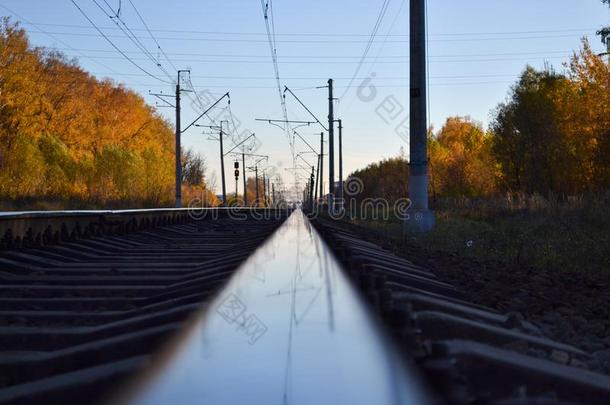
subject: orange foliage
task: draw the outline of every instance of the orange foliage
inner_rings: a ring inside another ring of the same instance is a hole
[[[4,17],[0,22],[0,199],[54,199],[92,201],[102,204],[109,201],[127,201],[149,205],[171,205],[173,201],[174,179],[174,138],[172,126],[166,121],[136,93],[108,80],[98,80],[78,66],[76,61],[67,59],[62,54],[31,47],[24,31]]]

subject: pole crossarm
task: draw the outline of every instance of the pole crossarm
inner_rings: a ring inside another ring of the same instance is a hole
[[[183,133],[187,131],[190,127],[195,125],[197,121],[203,117],[205,115],[213,108],[223,99],[226,97],[228,97],[230,101],[230,96],[229,91],[222,96],[207,109],[202,113],[192,122],[185,129],[181,131]]]
[[[301,165],[298,165],[292,168],[285,168],[284,170],[288,171],[292,171],[292,172],[300,170],[304,170],[305,171],[309,174],[311,173],[311,169],[309,168],[307,168]],[[300,173],[297,174],[300,175]]]
[[[318,154],[319,152],[315,150],[316,149],[312,147],[298,132],[294,131],[294,134],[298,136],[311,150],[314,153]]]
[[[297,154],[296,157],[299,158],[306,164],[311,168],[314,168],[314,166],[304,159],[301,155],[302,154]]]
[[[192,126],[199,127],[208,128],[218,130],[220,129],[220,126],[213,125],[195,124]]]
[[[234,150],[238,147],[243,144],[249,139],[256,136],[255,135],[254,133],[252,134],[243,140],[239,143],[235,145],[232,149],[224,154],[225,156],[232,152]]]
[[[155,97],[160,100],[165,104],[163,105],[157,105],[157,107],[167,107],[176,108],[176,106],[168,101],[163,97],[166,97],[175,98],[175,95],[171,95],[162,93],[153,93],[149,90],[148,94]]]
[[[262,121],[270,123],[278,122],[283,123],[307,124],[308,125],[314,124],[318,123],[314,121],[310,121],[290,120],[268,119],[269,118],[257,118],[254,120],[258,121]]]
[[[328,131],[328,127],[327,129],[322,123],[311,111],[287,86],[285,86],[284,93],[289,92],[299,103],[316,121],[325,131]],[[284,96],[285,98],[285,93]]]
[[[253,157],[257,157],[261,158],[268,159],[268,156],[266,155],[262,155],[247,153],[241,153],[241,152],[238,154],[242,154],[246,156]]]
[[[286,129],[275,123],[278,122],[288,124],[300,124],[290,129],[292,129],[296,133],[295,129],[301,127],[305,126],[309,126],[313,124],[317,123],[313,121],[288,120],[268,119],[254,119],[257,121],[261,121],[266,122],[279,128],[283,130],[285,130]]]
[[[258,166],[258,165],[261,161],[266,160],[268,161],[268,156],[261,156],[260,159],[257,160],[254,165],[257,166]]]

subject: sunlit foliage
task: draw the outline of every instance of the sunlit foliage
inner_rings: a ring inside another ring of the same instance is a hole
[[[529,195],[555,196],[564,199],[570,196],[607,191],[610,187],[610,64],[593,52],[588,42],[583,40],[581,48],[564,67],[565,72],[559,74],[549,66],[540,71],[527,66],[505,100],[493,111],[490,127],[487,131],[478,123],[467,117],[449,117],[438,132],[429,131],[429,154],[430,194],[432,198],[447,197],[487,198],[508,192]],[[372,164],[352,174],[364,182],[363,197],[382,197],[392,200],[407,195],[408,161],[399,157]]]
[[[0,198],[12,200],[25,198],[94,201],[101,204],[119,200],[149,205],[167,205],[173,202],[174,178],[174,144],[172,127],[136,93],[108,80],[98,80],[60,53],[31,47],[24,30],[4,17],[0,22]],[[202,186],[204,164],[202,158],[185,151],[185,187]]]
[[[432,197],[441,196],[454,197],[458,196],[475,197],[486,197],[491,195],[495,192],[498,173],[494,159],[491,153],[491,143],[492,139],[483,129],[481,124],[473,121],[470,117],[450,117],[436,134],[429,134],[430,188]]]
[[[501,189],[546,194],[552,192],[561,195],[572,195],[586,192],[606,190],[610,185],[610,139],[610,65],[593,52],[587,41],[583,41],[582,49],[572,57],[565,74],[559,74],[548,68],[540,72],[528,66],[504,103],[500,104],[494,113],[491,129],[493,134],[493,153],[501,168]]]

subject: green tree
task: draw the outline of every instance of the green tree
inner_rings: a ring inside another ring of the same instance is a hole
[[[491,127],[493,135],[493,153],[500,166],[503,189],[528,193],[554,193],[562,196],[607,189],[610,185],[607,179],[610,166],[608,154],[608,134],[610,130],[610,65],[600,57],[594,54],[588,42],[584,39],[580,51],[574,55],[566,66],[566,74],[560,75],[549,68],[539,71],[529,67],[523,72],[520,79],[512,89],[506,102],[499,105],[494,112]]]
[[[505,186],[510,190],[516,190],[531,193],[567,192],[569,184],[573,184],[572,174],[569,169],[569,154],[561,128],[555,96],[568,82],[566,78],[549,69],[539,72],[528,66],[522,74],[520,80],[512,89],[507,103],[500,104],[496,110],[491,126],[494,137],[493,146],[494,154],[500,165]]]

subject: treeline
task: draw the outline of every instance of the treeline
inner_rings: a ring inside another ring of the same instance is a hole
[[[392,202],[401,199],[408,195],[407,179],[409,174],[409,165],[407,159],[401,151],[401,154],[397,157],[387,159],[380,162],[370,164],[365,168],[352,173],[350,177],[359,179],[362,184],[350,184],[349,178],[345,187],[345,199],[349,198],[353,195],[359,199],[366,199],[382,197],[387,199]]]
[[[550,67],[538,70],[528,66],[510,91],[506,101],[493,110],[490,127],[486,132],[481,125],[468,117],[453,117],[448,119],[439,131],[429,130],[430,193],[432,197],[489,197],[507,192],[528,194],[553,195],[560,198],[588,193],[604,192],[610,189],[610,64],[593,52],[587,41],[583,41],[582,47],[565,66],[565,73],[557,73]],[[407,195],[404,189],[408,166],[404,158],[399,157],[374,164],[352,174],[364,181],[365,197],[372,192],[373,196],[394,199],[395,195]]]
[[[172,126],[166,121],[136,93],[108,80],[98,80],[60,53],[32,47],[25,32],[7,18],[0,20],[0,199],[5,201],[26,200],[86,201],[102,204],[120,201],[135,205],[159,206],[173,204],[174,176],[174,138]],[[196,194],[196,188],[203,188],[205,165],[201,157],[187,151],[184,155],[185,185],[187,195]]]

